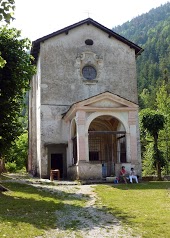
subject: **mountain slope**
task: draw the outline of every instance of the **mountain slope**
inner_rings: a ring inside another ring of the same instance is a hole
[[[146,87],[152,95],[153,103],[157,88],[161,83],[163,79],[168,83],[170,83],[170,21],[170,2],[155,9],[150,10],[149,12],[133,19],[127,22],[120,26],[116,27],[112,30],[137,44],[141,46],[144,50],[141,56],[138,57],[137,62],[137,74],[139,95]]]

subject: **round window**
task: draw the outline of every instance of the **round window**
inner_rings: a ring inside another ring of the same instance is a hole
[[[92,66],[85,66],[84,68],[83,66],[82,73],[83,77],[88,80],[92,80],[96,78],[97,74],[97,73],[96,69]]]

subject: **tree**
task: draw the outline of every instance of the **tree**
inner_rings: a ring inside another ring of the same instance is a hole
[[[161,178],[161,167],[165,166],[164,165],[164,161],[162,152],[159,150],[158,145],[158,137],[159,131],[163,129],[165,120],[163,115],[155,111],[148,109],[146,109],[142,111],[142,117],[141,121],[143,126],[149,133],[153,138],[154,140],[154,144],[153,148],[154,148],[153,158],[157,172],[158,179],[160,180]]]
[[[28,132],[26,129],[15,141],[15,143],[11,146],[8,154],[8,158],[6,160],[6,167],[7,171],[15,172],[24,168],[27,168],[28,149]]]
[[[140,108],[148,107],[154,110],[155,108],[156,93],[159,87],[164,79],[163,75],[166,68],[167,73],[170,78],[170,53],[169,55],[170,49],[170,26],[169,22],[170,20],[169,16],[170,8],[170,2],[167,3],[155,9],[153,9],[147,13],[137,17],[125,23],[120,26],[115,27],[113,30],[119,34],[141,46],[144,50],[141,55],[141,56],[137,58],[137,73],[138,91],[140,95],[139,102]],[[147,105],[142,104],[147,101]],[[144,99],[145,101],[141,100]]]
[[[14,3],[15,5],[15,0],[0,0],[0,21],[5,20],[8,24],[12,18],[13,12],[15,7]],[[3,68],[5,66],[6,62],[7,61],[3,59],[1,55],[1,50],[0,53],[0,68]],[[0,161],[0,174],[2,170],[3,161]],[[5,191],[8,189],[5,189],[1,184],[0,189],[1,191]],[[1,139],[1,135],[0,133],[0,137]],[[0,156],[1,158],[1,154]]]
[[[169,81],[168,78],[165,82],[164,80],[161,86],[160,86],[156,96],[156,103],[158,112],[160,112],[163,116],[164,114],[165,122],[164,128],[160,133],[159,137],[161,140],[161,144],[160,142],[161,147],[164,152],[164,155],[167,162],[165,170],[166,174],[170,173],[169,172],[170,160],[170,149],[169,151],[170,145],[170,103],[169,86],[170,86],[168,82]]]
[[[23,128],[21,112],[22,112],[24,105],[24,96],[26,92],[29,88],[29,81],[35,72],[35,68],[32,64],[32,57],[27,53],[30,48],[30,41],[27,39],[21,39],[20,31],[14,29],[9,29],[6,27],[2,27],[0,33],[0,51],[3,58],[7,61],[4,67],[0,69],[0,106],[1,110],[0,117],[0,144],[1,158],[5,158],[11,146],[14,142],[17,137],[23,132]]]
[[[14,18],[12,17],[14,12],[15,6],[15,0],[0,0],[0,21],[5,21],[6,23],[10,23],[10,21]],[[1,53],[0,51],[0,68],[4,67],[5,63],[6,65],[6,60],[2,58]]]
[[[13,17],[15,6],[15,0],[1,0],[0,3],[0,21],[5,20],[5,22],[10,23],[10,20],[14,18]]]

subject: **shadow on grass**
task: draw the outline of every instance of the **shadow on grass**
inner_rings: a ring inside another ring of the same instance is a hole
[[[153,181],[151,182],[143,182],[136,184],[137,183],[127,184],[106,184],[108,185],[118,189],[125,190],[132,189],[137,190],[156,189],[169,189],[170,187],[170,181]]]
[[[29,223],[36,227],[40,229],[47,229],[55,227],[54,220],[54,216],[53,214],[55,210],[62,209],[63,205],[61,198],[56,198],[50,194],[38,190],[28,185],[15,183],[9,184],[11,183],[5,184],[5,188],[6,186],[10,191],[4,193],[0,193],[0,218],[1,222],[7,221],[9,223],[14,225],[11,226],[17,226],[17,223]]]
[[[57,186],[54,186],[54,184],[39,184],[33,183],[27,182],[29,183],[18,181],[12,181],[11,179],[11,182],[3,182],[5,187],[14,192],[19,192],[32,195],[33,198],[35,194],[36,195],[39,195],[44,198],[54,198],[58,199],[62,201],[66,196],[66,198],[71,200],[74,199],[76,199],[71,196],[72,195],[74,194],[63,192],[62,193],[60,189],[57,189]],[[81,198],[77,198],[77,200],[81,200]],[[53,189],[54,188],[56,189]]]
[[[52,194],[49,192],[41,191],[34,187],[30,185],[14,183],[5,183],[6,187],[11,190],[10,192],[0,193],[0,221],[12,224],[12,228],[13,226],[16,231],[18,223],[26,224],[30,224],[38,229],[48,230],[57,228],[63,231],[78,230],[90,230],[96,227],[100,227],[104,224],[108,226],[119,224],[118,220],[114,219],[110,212],[110,210],[104,207],[101,210],[93,206],[83,207],[85,201],[91,200],[89,196],[81,194],[77,196],[73,193],[61,192],[60,190],[60,194],[56,193]],[[129,223],[130,215],[115,208],[114,214],[122,217],[125,222]],[[67,204],[64,204],[64,201],[67,202]]]

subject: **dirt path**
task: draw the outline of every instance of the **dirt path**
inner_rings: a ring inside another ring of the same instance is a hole
[[[60,210],[55,211],[56,215],[56,229],[48,230],[44,236],[34,237],[37,238],[106,238],[104,237],[115,238],[120,237],[124,238],[141,237],[132,235],[131,229],[127,228],[126,229],[122,226],[120,221],[101,207],[101,210],[96,204],[97,196],[94,191],[94,185],[70,185],[68,181],[68,185],[63,185],[57,184],[55,185],[45,184],[41,181],[31,181],[16,177],[12,177],[15,181],[23,183],[27,183],[40,189],[46,190],[52,193],[57,193],[61,195],[65,195],[67,199],[63,199],[64,207]],[[76,205],[74,201],[81,201],[81,206],[77,203]],[[82,207],[82,200],[84,200],[84,207]]]
[[[110,214],[103,210],[98,208],[95,204],[96,200],[96,195],[93,190],[93,185],[86,185],[66,186],[61,185],[57,186],[48,187],[44,186],[44,189],[53,189],[50,191],[60,193],[65,192],[71,196],[69,200],[64,201],[64,209],[61,211],[56,211],[56,226],[57,228],[47,232],[45,236],[47,238],[55,238],[59,237],[66,238],[103,238],[107,237],[111,238],[124,237],[129,238],[127,237],[132,237],[131,230],[125,230],[117,219]],[[72,201],[71,197],[75,199],[75,197],[79,198],[86,197],[85,205],[83,208],[79,206],[72,206]]]

